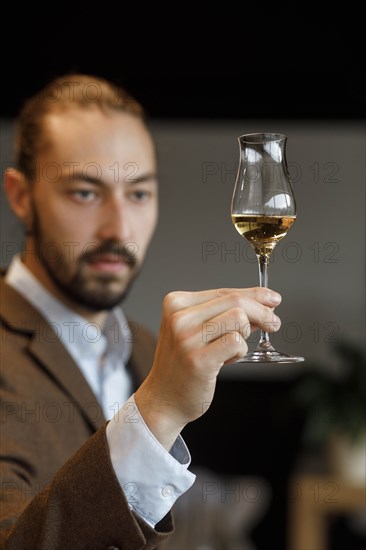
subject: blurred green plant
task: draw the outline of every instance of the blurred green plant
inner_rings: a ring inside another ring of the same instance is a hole
[[[296,404],[303,409],[305,419],[303,435],[304,445],[313,447],[322,445],[328,441],[330,437],[338,433],[347,437],[351,445],[362,441],[366,433],[366,358],[363,349],[356,347],[353,343],[342,341],[334,345],[334,351],[339,361],[337,373],[331,372],[322,365],[316,364],[311,365],[295,384],[292,396]]]

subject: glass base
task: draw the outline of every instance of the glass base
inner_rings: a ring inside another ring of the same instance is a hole
[[[251,362],[260,363],[266,363],[270,362],[283,363],[294,363],[301,362],[305,360],[305,358],[300,356],[294,356],[275,351],[254,351],[246,355],[235,363],[253,363]]]

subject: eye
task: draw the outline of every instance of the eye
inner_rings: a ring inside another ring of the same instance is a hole
[[[135,202],[145,202],[151,198],[152,194],[150,191],[140,189],[140,190],[135,189],[137,190],[132,191],[130,194],[131,199]]]
[[[86,203],[90,202],[96,198],[96,192],[92,190],[86,189],[76,189],[71,192],[71,196],[76,200],[79,202]]]

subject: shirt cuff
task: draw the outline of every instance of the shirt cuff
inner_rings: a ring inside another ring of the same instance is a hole
[[[153,528],[169,511],[177,499],[193,485],[196,476],[187,469],[191,461],[190,453],[182,437],[179,435],[169,452],[163,447],[150,431],[140,413],[132,395],[107,424],[106,433],[112,464],[122,489],[131,508],[143,518]]]

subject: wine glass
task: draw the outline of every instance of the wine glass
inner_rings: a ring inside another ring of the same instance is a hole
[[[287,136],[279,133],[252,133],[243,135],[238,138],[240,149],[240,163],[238,169],[231,207],[231,215],[233,224],[240,235],[247,239],[255,251],[258,261],[260,287],[268,287],[268,271],[270,256],[276,245],[286,234],[296,220],[296,205],[286,159],[286,150]],[[290,355],[277,351],[270,342],[268,332],[261,330],[259,343],[254,351],[245,355],[239,362],[264,362],[290,363],[303,361],[304,357]]]

